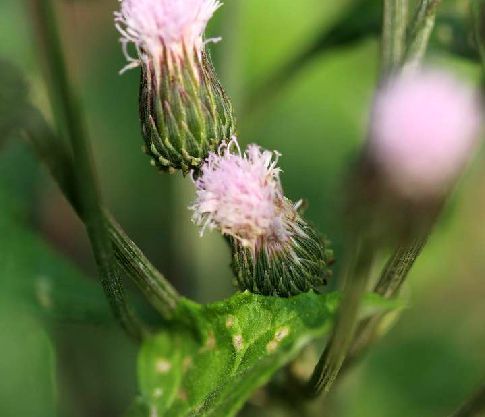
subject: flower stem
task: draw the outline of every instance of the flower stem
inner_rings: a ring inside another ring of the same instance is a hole
[[[110,213],[104,210],[104,214],[106,221],[110,237],[114,250],[116,258],[124,270],[132,279],[152,305],[166,318],[170,318],[177,306],[180,297],[174,288],[144,255],[142,251],[134,244],[110,214]]]
[[[368,284],[370,267],[373,255],[371,249],[367,249],[367,254],[358,254],[354,272],[349,278],[344,291],[344,296],[333,333],[308,385],[310,395],[314,396],[329,390],[343,364],[342,371],[346,370],[376,339],[385,314],[380,313],[368,319],[356,324],[359,301]],[[382,77],[385,78],[405,65],[416,67],[424,55],[434,23],[436,9],[441,0],[421,0],[413,22],[409,43],[406,48],[407,0],[384,0],[382,44]],[[428,233],[426,233],[407,244],[399,245],[388,261],[374,289],[376,293],[386,298],[396,297],[417,257],[421,252],[426,242]]]
[[[382,48],[381,71],[383,76],[387,76],[396,70],[400,66],[403,61],[405,50],[407,15],[407,0],[384,0],[383,22],[382,41]]]
[[[421,0],[417,8],[416,13],[411,28],[410,35],[405,58],[406,63],[405,68],[413,68],[417,66],[425,54],[431,33],[434,27],[436,12],[441,0]]]
[[[81,215],[84,220],[87,232],[89,236],[101,279],[102,286],[115,316],[127,333],[136,340],[140,340],[146,331],[141,323],[127,303],[125,291],[117,271],[113,250],[110,240],[107,226],[102,210],[92,154],[86,133],[85,124],[76,98],[69,82],[59,37],[55,15],[51,0],[31,0],[32,8],[40,47],[44,54],[46,68],[49,75],[51,94],[51,98],[56,97],[58,123],[64,125],[72,147],[73,161],[75,167],[74,180],[76,187],[76,197],[78,201]]]
[[[400,245],[389,259],[384,268],[379,279],[374,288],[374,292],[386,298],[392,298],[397,296],[411,268],[424,247],[427,240],[427,236],[416,239],[406,245]],[[358,360],[371,344],[376,340],[382,321],[386,314],[380,313],[360,322],[357,327],[349,352],[348,357],[346,358],[342,372],[347,369]]]
[[[330,389],[338,374],[346,356],[355,331],[361,299],[368,285],[370,270],[373,258],[373,251],[370,245],[365,240],[361,239],[354,251],[353,259],[350,263],[350,268],[346,275],[344,286],[343,297],[337,316],[333,331],[322,355],[306,387],[306,394],[310,397],[314,397],[322,393],[327,393]]]
[[[385,298],[392,298],[397,296],[411,268],[427,242],[427,238],[430,231],[430,228],[408,243],[399,245],[387,262],[373,291]],[[421,0],[417,8],[413,21],[406,53],[404,67],[416,67],[422,59],[426,50],[431,32],[434,26],[435,14],[441,0]],[[378,337],[382,322],[386,314],[381,313],[360,322],[357,328],[348,356],[345,361],[343,371],[349,369]],[[430,223],[431,227],[435,220]]]
[[[375,287],[374,292],[386,298],[394,297],[400,289],[415,261],[421,252],[427,240],[427,236],[414,239],[411,243],[404,245],[400,245],[395,251],[388,261]]]
[[[164,318],[169,319],[177,306],[179,296],[176,291],[160,272],[153,266],[143,253],[127,235],[108,211],[104,208],[103,213],[110,239],[118,265],[134,282],[154,307]],[[77,198],[76,185],[74,180],[75,172],[72,158],[63,142],[54,133],[38,110],[31,107],[26,119],[30,122],[26,129],[28,138],[36,154],[46,165],[57,184],[80,218],[82,214],[80,204]]]

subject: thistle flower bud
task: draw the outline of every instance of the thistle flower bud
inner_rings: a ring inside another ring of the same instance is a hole
[[[266,295],[289,296],[316,289],[326,283],[326,278],[331,274],[328,266],[332,259],[332,254],[323,240],[319,236],[302,218],[298,212],[298,204],[293,204],[284,196],[279,176],[281,170],[276,167],[279,154],[262,149],[256,145],[250,145],[243,154],[240,149],[237,141],[234,137],[229,143],[223,142],[217,152],[211,152],[201,168],[200,176],[195,181],[197,195],[195,203],[190,207],[193,211],[193,221],[201,227],[201,235],[207,228],[215,228],[228,237],[232,250],[233,268],[240,289]]]
[[[461,172],[474,150],[480,125],[480,108],[478,96],[472,89],[464,85],[447,73],[434,70],[426,70],[416,73],[404,74],[392,80],[377,94],[374,105],[369,146],[369,155],[381,176],[386,178],[391,188],[405,198],[420,199],[443,195],[449,189]]]
[[[215,0],[121,0],[121,10],[115,13],[116,26],[121,34],[121,41],[128,64],[122,71],[141,65],[141,77],[139,103],[142,132],[145,142],[144,150],[152,159],[152,164],[162,170],[172,172],[177,169],[181,169],[185,175],[192,169],[197,169],[210,151],[215,151],[222,140],[230,138],[234,131],[234,122],[232,106],[216,76],[209,57],[205,51],[205,42],[202,37],[208,21],[221,3]],[[128,52],[128,46],[131,42],[135,47],[138,57],[132,58]]]

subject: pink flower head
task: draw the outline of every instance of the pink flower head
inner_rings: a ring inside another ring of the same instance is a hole
[[[249,145],[245,152],[241,153],[237,140],[234,136],[229,143],[223,142],[217,153],[211,152],[202,167],[200,175],[195,182],[197,195],[195,203],[190,207],[193,211],[193,221],[201,227],[201,235],[206,227],[219,229],[222,233],[233,237],[243,245],[254,250],[264,241],[273,243],[277,245],[285,242],[289,239],[290,227],[289,222],[296,218],[296,207],[289,203],[283,195],[279,175],[280,169],[276,167],[279,153],[263,150],[257,145]]]
[[[184,49],[188,51],[195,50],[200,55],[204,42],[202,37],[209,20],[217,9],[221,6],[221,2],[217,0],[118,0],[122,3],[120,10],[114,13],[116,26],[121,35],[123,50],[129,63],[127,69],[140,65],[140,61],[144,61],[148,59],[161,56],[164,50],[183,59]],[[132,58],[127,51],[127,47],[131,42],[135,45],[139,58]]]
[[[423,197],[442,193],[450,186],[460,173],[473,151],[480,128],[480,103],[474,90],[463,84],[447,73],[434,70],[424,70],[419,72],[401,75],[392,80],[377,94],[374,105],[372,118],[370,148],[371,156],[376,163],[382,174],[386,175],[391,185],[406,197]]]

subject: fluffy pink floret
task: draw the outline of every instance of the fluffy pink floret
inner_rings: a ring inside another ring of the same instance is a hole
[[[127,44],[133,43],[137,49],[140,59],[144,59],[148,56],[157,56],[165,46],[172,53],[182,55],[184,46],[188,49],[195,48],[199,53],[203,45],[202,36],[209,20],[213,14],[222,4],[217,0],[120,0],[121,4],[120,10],[114,14],[117,28],[122,35],[121,39],[127,59],[134,65],[139,60],[131,58],[127,52]]]
[[[250,145],[242,155],[237,141],[234,137],[228,144],[223,143],[217,153],[211,152],[202,167],[200,177],[195,181],[197,192],[196,202],[190,207],[193,211],[193,221],[202,227],[201,235],[206,227],[217,228],[223,233],[238,239],[243,245],[254,248],[259,238],[266,238],[276,240],[284,240],[286,236],[284,213],[284,198],[282,194],[279,176],[280,169],[276,167],[278,154],[262,149],[256,145]]]
[[[404,195],[418,197],[440,193],[450,185],[460,173],[473,151],[480,127],[480,104],[476,93],[447,73],[433,70],[426,70],[418,73],[403,75],[389,82],[377,95],[374,106],[371,133],[371,155],[392,184]]]

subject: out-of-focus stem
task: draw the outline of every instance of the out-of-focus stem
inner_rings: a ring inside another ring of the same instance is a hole
[[[405,50],[407,15],[407,0],[384,0],[382,39],[382,46],[381,73],[384,77],[396,70],[400,66],[403,61]]]
[[[474,21],[475,37],[481,60],[484,73],[485,73],[485,0],[477,0],[472,3],[472,9]]]
[[[410,270],[426,243],[429,231],[428,229],[408,243],[399,245],[387,262],[375,287],[374,292],[386,298],[391,298],[397,296]],[[431,32],[433,28],[437,8],[441,0],[421,0],[417,8],[413,22],[405,58],[404,66],[415,66],[419,64],[426,50]],[[379,336],[379,330],[385,315],[380,313],[359,323],[348,356],[345,361],[344,370],[348,369],[367,349]],[[393,8],[389,6],[387,13]],[[430,222],[431,227],[434,221]],[[394,63],[399,65],[399,61]]]
[[[485,384],[483,384],[454,414],[451,415],[451,417],[483,417],[485,414]]]
[[[120,267],[133,281],[140,289],[153,306],[166,318],[170,318],[176,307],[179,299],[177,292],[165,278],[151,263],[137,246],[126,234],[109,212],[104,208],[103,213],[106,222],[111,243],[113,247],[116,259]],[[28,138],[37,156],[44,162],[63,193],[78,215],[82,219],[81,207],[77,197],[73,161],[64,143],[60,141],[37,109],[31,108],[26,118],[30,123],[26,130]]]
[[[414,240],[410,243],[406,245],[399,246],[388,260],[374,289],[374,292],[386,298],[392,298],[397,296],[411,269],[426,243],[428,237],[422,237]],[[342,372],[347,369],[358,360],[367,349],[379,336],[379,328],[386,313],[380,313],[360,322],[357,327],[349,352],[348,357],[346,358]]]
[[[411,28],[405,59],[405,68],[413,68],[417,66],[423,57],[428,46],[429,38],[434,27],[436,12],[441,0],[422,0],[418,6]]]
[[[49,76],[51,92],[51,98],[55,96],[58,107],[57,116],[65,126],[72,148],[75,173],[76,195],[95,257],[104,290],[114,314],[128,334],[136,340],[141,339],[146,330],[127,303],[124,288],[118,275],[113,251],[101,206],[100,197],[91,150],[88,141],[84,122],[78,102],[69,82],[61,46],[54,9],[51,0],[33,0],[31,4],[40,48],[45,57],[45,65]]]
[[[337,314],[337,318],[331,335],[323,353],[306,387],[306,394],[312,398],[322,393],[326,394],[330,389],[337,376],[344,361],[353,338],[354,332],[357,322],[358,312],[362,297],[368,285],[370,270],[373,258],[373,251],[367,241],[361,240],[356,247],[352,258],[349,264],[349,269],[346,275],[342,301]]]

